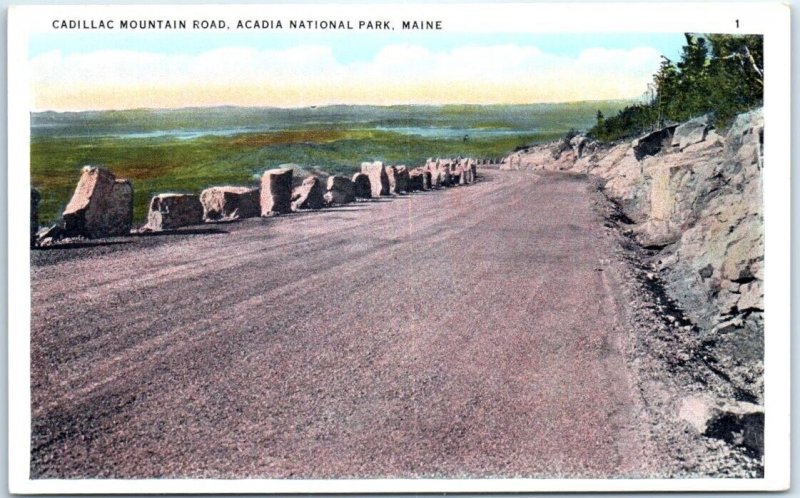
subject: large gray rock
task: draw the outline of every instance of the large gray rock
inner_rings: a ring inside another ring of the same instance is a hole
[[[570,140],[569,144],[575,157],[579,159],[582,157],[585,147],[589,141],[585,136],[580,135],[576,135]]]
[[[664,146],[671,143],[674,132],[677,125],[671,125],[646,134],[640,137],[632,143],[634,153],[637,160],[641,161],[644,157],[654,155],[661,151]]]
[[[676,127],[673,135],[671,145],[678,146],[681,151],[691,145],[704,141],[710,128],[710,115],[705,115],[686,122]]]
[[[697,433],[705,436],[723,440],[735,446],[744,447],[753,457],[760,458],[764,450],[764,410],[763,406],[741,401],[729,400],[715,400],[705,396],[691,396],[682,401],[679,411],[679,417],[688,423]]]
[[[398,194],[397,187],[397,179],[396,170],[395,166],[388,165],[390,166],[385,166],[385,172],[387,176],[389,187],[389,194]]]
[[[35,245],[42,247],[49,246],[66,237],[62,224],[57,223],[48,227],[41,228],[36,234]]]
[[[265,171],[261,177],[260,200],[260,206],[261,216],[267,216],[290,213],[291,212],[292,192],[292,169],[286,168],[277,168]]]
[[[724,181],[718,174],[723,163],[722,145],[712,141],[705,141],[694,145],[683,153],[668,153],[654,157],[647,157],[641,164],[642,174],[640,180],[641,194],[639,207],[644,223],[635,228],[635,237],[640,244],[646,247],[664,247],[677,241],[687,229],[693,225],[700,217],[702,208],[723,185]]]
[[[30,192],[30,244],[32,248],[36,243],[39,226],[38,215],[38,208],[41,198],[40,193],[36,189],[31,187]]]
[[[469,168],[466,163],[462,163],[457,166],[455,173],[457,176],[459,185],[464,185],[468,184],[468,174]]]
[[[647,184],[644,180],[643,164],[636,159],[633,148],[630,143],[624,143],[610,149],[598,162],[592,170],[592,174],[607,180],[603,188],[604,193],[621,207],[625,215],[636,223],[646,222],[646,212]]]
[[[755,167],[759,172],[763,166],[763,136],[764,126],[763,109],[759,108],[750,112],[738,115],[725,136],[724,146],[726,155],[734,158],[739,169],[743,168],[752,173],[747,167]]]
[[[463,185],[464,175],[463,177],[461,166],[454,164],[449,171],[450,175],[450,185]]]
[[[473,170],[475,166],[475,159],[467,159],[462,165],[461,169],[462,171],[462,175],[465,184],[470,184],[474,182],[473,174]]]
[[[408,191],[409,175],[408,169],[405,165],[395,166],[395,193],[403,193]]]
[[[190,194],[167,193],[154,196],[151,200],[146,229],[155,231],[166,230],[201,224],[203,220],[203,208],[198,195]]]
[[[343,176],[334,175],[329,177],[327,181],[327,191],[325,194],[326,203],[331,204],[338,204],[338,205],[350,203],[355,200],[355,187],[353,181]]]
[[[200,200],[203,207],[203,217],[206,221],[229,220],[248,218],[260,216],[260,189],[234,186],[213,187],[203,190],[200,195]]]
[[[411,192],[425,190],[424,185],[425,172],[420,169],[415,169],[409,172],[408,191]]]
[[[443,187],[448,187],[452,185],[451,164],[449,161],[445,161],[439,163],[437,167],[439,172],[439,185]]]
[[[371,197],[376,198],[385,195],[389,195],[390,191],[390,184],[386,169],[381,161],[376,161],[374,162],[365,162],[361,164],[361,172],[365,174],[369,177],[371,188]]]
[[[354,187],[354,194],[356,198],[366,199],[372,197],[372,192],[371,183],[368,175],[364,173],[355,173],[352,178],[352,180]]]
[[[297,211],[305,209],[319,209],[323,207],[325,203],[324,196],[325,192],[321,180],[315,176],[310,176],[305,178],[300,186],[294,189],[292,196],[292,202],[291,207],[293,211]]]
[[[81,176],[75,191],[62,216],[65,236],[83,236],[89,238],[96,238],[128,234],[131,230],[133,214],[133,192],[132,185],[126,180],[117,178],[110,172],[103,168],[95,166],[85,166],[82,170]]]
[[[426,164],[425,169],[430,175],[430,188],[437,189],[441,187],[441,172],[436,164]]]

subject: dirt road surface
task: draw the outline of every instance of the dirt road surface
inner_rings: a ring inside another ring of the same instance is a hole
[[[598,477],[651,475],[659,471],[624,351],[630,333],[622,318],[626,305],[611,258],[611,244],[596,206],[597,196],[583,177],[483,170],[483,180],[471,186],[365,202],[317,212],[202,227],[180,234],[117,239],[106,245],[34,251],[32,277],[32,477],[314,477]]]

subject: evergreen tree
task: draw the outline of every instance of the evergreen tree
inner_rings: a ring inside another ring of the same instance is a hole
[[[628,106],[613,117],[605,118],[598,112],[597,123],[588,133],[591,137],[605,141],[615,140],[639,134],[655,126],[663,126],[669,122],[679,122],[708,113],[713,114],[717,127],[725,127],[735,115],[763,104],[763,37],[759,35],[738,35],[720,34],[700,35],[687,33],[680,60],[676,63],[663,56],[660,66],[653,78],[655,97],[647,103]]]

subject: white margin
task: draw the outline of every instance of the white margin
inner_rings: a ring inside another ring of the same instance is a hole
[[[765,233],[765,442],[765,478],[759,479],[601,479],[347,480],[202,480],[198,479],[130,480],[30,480],[29,475],[30,435],[30,255],[28,247],[29,173],[29,112],[31,104],[27,74],[28,35],[45,30],[40,20],[70,13],[84,17],[91,12],[129,12],[136,16],[167,17],[165,12],[190,10],[194,16],[220,14],[231,17],[240,12],[262,9],[290,11],[297,6],[276,4],[211,6],[207,5],[49,6],[10,7],[8,19],[8,212],[9,242],[8,344],[9,348],[9,488],[15,494],[140,493],[372,493],[570,491],[722,491],[785,490],[789,487],[790,303],[790,54],[789,5],[780,3],[667,3],[466,4],[425,4],[425,16],[455,15],[462,21],[459,30],[477,32],[510,31],[551,32],[741,32],[733,28],[733,19],[740,19],[745,32],[765,35],[765,142],[764,165]],[[340,19],[348,13],[380,10],[396,15],[422,7],[418,3],[389,4],[317,5],[315,12],[335,12]],[[475,10],[488,9],[486,16],[475,15]],[[304,11],[312,4],[301,4]]]
[[[14,208],[20,216],[8,216],[8,357],[9,485],[11,492],[29,487],[29,466],[31,415],[30,376],[30,321],[31,313],[29,227],[27,222],[30,212],[30,157],[29,153],[30,127],[29,110],[31,106],[27,73],[28,34],[20,21],[20,9],[12,7],[8,12],[7,51],[8,71],[8,144],[7,199],[9,212]]]

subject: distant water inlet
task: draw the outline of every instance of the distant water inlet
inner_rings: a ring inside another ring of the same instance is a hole
[[[536,135],[542,131],[538,128],[515,129],[507,128],[460,128],[438,127],[376,127],[377,130],[401,134],[402,135],[414,135],[426,138],[448,139],[446,140],[459,139],[468,140],[472,138],[487,138],[507,136],[507,137]]]
[[[38,124],[32,126],[32,135],[56,135],[66,138],[72,138],[90,136],[97,138],[138,139],[173,138],[179,140],[191,140],[207,136],[212,137],[230,137],[253,133],[277,132],[286,130],[268,126],[236,127],[217,129],[163,129],[144,131],[127,130],[116,132],[106,131],[92,134],[90,130],[77,130],[70,127],[48,124]],[[513,129],[509,128],[466,128],[410,126],[378,126],[370,129],[403,135],[446,140],[463,140],[499,137],[530,136],[543,132],[538,128]]]

